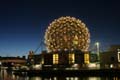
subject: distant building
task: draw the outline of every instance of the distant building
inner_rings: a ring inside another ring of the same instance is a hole
[[[26,61],[25,56],[21,57],[17,56],[19,57],[0,57],[0,65],[6,67],[20,66],[27,64],[26,63]]]
[[[112,45],[109,50],[110,51],[103,52],[100,54],[100,58],[101,68],[120,68],[120,45]]]
[[[120,45],[111,45],[109,49],[109,51],[118,51],[116,50],[120,49]]]

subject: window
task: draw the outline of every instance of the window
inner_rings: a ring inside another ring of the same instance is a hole
[[[53,64],[58,64],[58,54],[53,54]]]
[[[44,58],[42,58],[41,64],[44,64]]]
[[[89,62],[89,55],[90,54],[86,53],[84,55],[84,63],[88,64]]]
[[[69,64],[75,63],[75,54],[74,53],[70,53],[69,56]]]

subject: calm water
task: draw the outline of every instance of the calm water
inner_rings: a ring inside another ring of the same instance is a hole
[[[9,73],[5,70],[1,70],[3,71],[0,71],[0,80],[120,80],[120,78],[118,77],[78,77],[80,76],[74,77],[46,77],[36,76],[32,77],[24,76],[16,76],[12,74],[14,73]]]

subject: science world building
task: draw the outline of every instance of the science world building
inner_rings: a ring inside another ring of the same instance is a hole
[[[43,51],[40,55],[39,61],[37,58],[36,60],[41,62],[38,63],[42,64],[42,65],[44,69],[57,68],[73,68],[77,66],[77,68],[81,68],[86,66],[85,65],[89,63],[89,54],[88,50],[90,42],[90,34],[88,29],[84,23],[80,20],[74,17],[67,16],[65,17],[61,17],[57,19],[56,19],[51,23],[50,24],[46,30],[44,38],[45,38],[45,43],[47,51]],[[33,55],[29,55],[29,59],[36,58],[31,56]]]

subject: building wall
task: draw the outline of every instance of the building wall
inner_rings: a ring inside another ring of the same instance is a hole
[[[118,61],[118,52],[116,51],[107,51],[109,52],[104,52],[100,54],[100,58],[101,68],[111,68],[113,66],[115,68],[117,68],[118,67],[120,63]]]
[[[75,64],[77,64],[81,66],[84,64],[88,64],[89,62],[89,53],[87,52],[82,52],[79,50],[76,50],[72,51],[57,51],[48,53],[46,52],[42,52],[42,53],[38,55],[39,54],[33,54],[35,55],[31,54],[28,56],[28,60],[30,61],[31,65],[34,65],[38,63],[38,64],[42,64],[43,67],[46,68],[44,67],[55,68],[59,68],[57,67],[61,68],[70,67]]]
[[[41,63],[43,63],[43,67],[48,67],[52,68],[50,67],[55,68],[55,67],[58,68],[62,68],[63,66],[63,68],[67,67],[71,67],[72,65],[77,64],[81,66],[84,64],[88,64],[89,62],[89,53],[88,52],[86,53],[80,51],[80,50],[77,50],[73,51],[63,51],[53,52],[49,53],[41,54],[42,58],[41,56],[42,60],[41,58]]]

